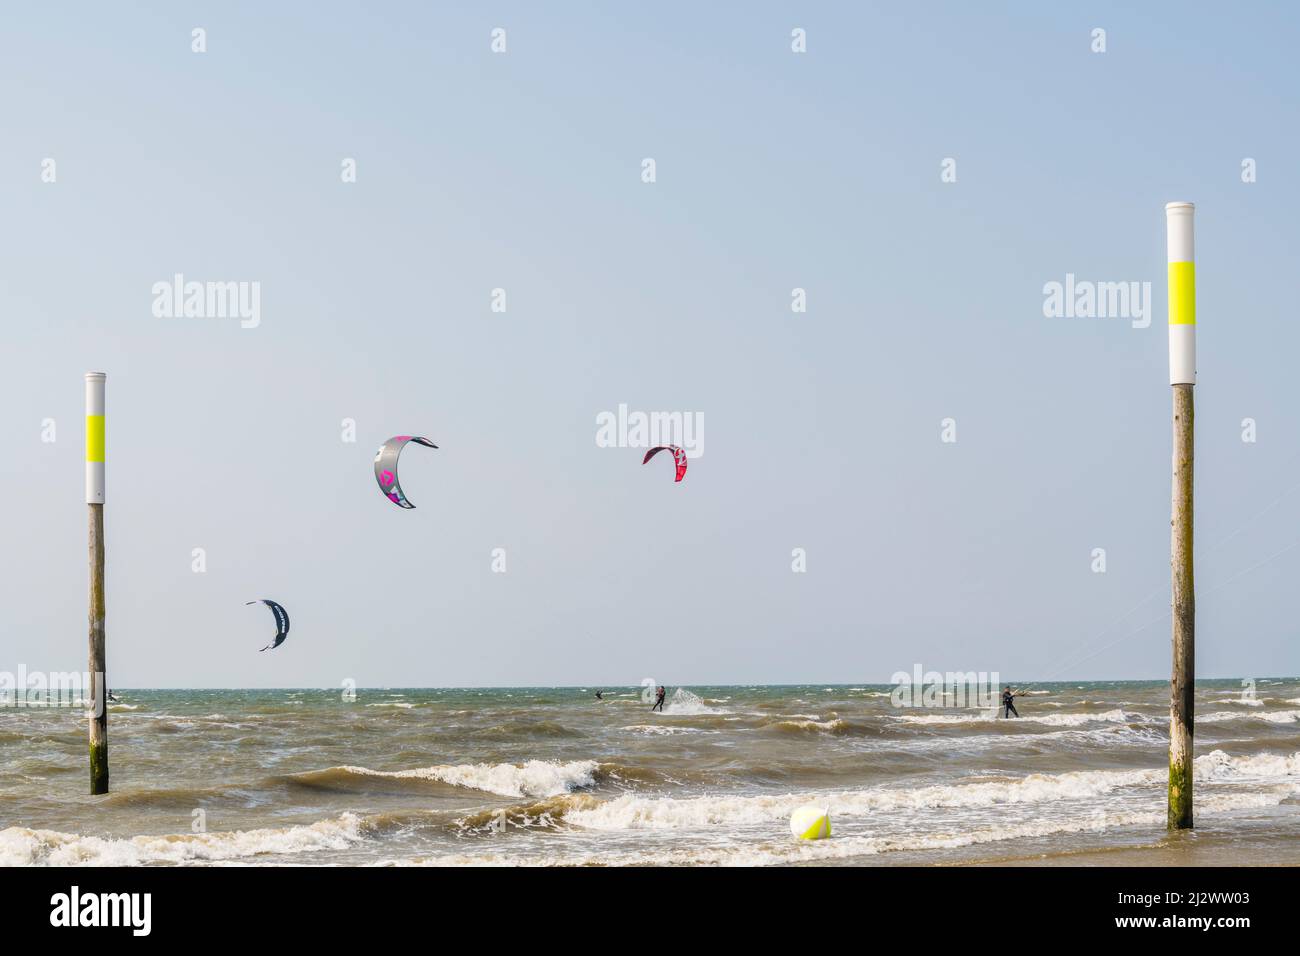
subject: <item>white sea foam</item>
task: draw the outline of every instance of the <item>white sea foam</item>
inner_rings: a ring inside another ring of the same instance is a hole
[[[1289,755],[1267,753],[1234,757],[1221,750],[1216,750],[1195,759],[1194,770],[1198,778],[1223,782],[1231,782],[1235,780],[1251,780],[1256,781],[1279,780],[1300,777],[1300,751]]]
[[[842,835],[823,841],[794,841],[786,835],[724,843],[713,841],[678,841],[667,847],[656,847],[648,854],[644,848],[620,849],[619,845],[602,844],[597,851],[543,848],[539,854],[526,856],[500,851],[388,861],[400,865],[468,865],[473,866],[582,864],[605,865],[634,864],[650,860],[659,865],[703,865],[758,866],[845,859],[902,851],[944,850],[1005,841],[1041,839],[1064,834],[1100,832],[1130,827],[1164,825],[1165,810],[1116,809],[1030,820],[1019,818],[983,826],[956,825],[888,834]],[[1243,809],[1278,805],[1282,794],[1238,793],[1198,795],[1198,814],[1211,815]],[[784,807],[781,812],[757,821],[771,826],[774,834],[784,831]],[[571,812],[565,818],[571,821],[582,814]],[[832,805],[832,817],[840,815]]]
[[[1214,700],[1210,703],[1258,707],[1263,705],[1265,701],[1272,699],[1270,698],[1227,698]]]
[[[0,865],[18,866],[31,865],[67,866],[72,865],[115,866],[163,863],[216,862],[273,854],[295,854],[314,851],[343,849],[363,839],[364,823],[356,814],[346,813],[337,818],[289,827],[160,836],[138,836],[127,839],[114,839],[13,826],[0,832]]]
[[[358,774],[391,778],[436,780],[457,786],[513,797],[544,797],[555,796],[593,785],[597,762],[588,760],[562,763],[538,760],[532,760],[522,764],[511,763],[434,766],[401,771],[379,771],[357,766],[348,766],[339,769]]]
[[[1080,771],[1057,774],[1032,774],[1023,778],[910,788],[872,788],[849,791],[826,791],[776,795],[713,795],[688,798],[655,798],[628,793],[588,809],[574,810],[565,817],[569,823],[596,830],[685,829],[719,825],[740,826],[786,819],[796,807],[809,803],[831,806],[832,817],[860,817],[883,812],[940,808],[976,809],[1099,797],[1124,788],[1157,786],[1168,777],[1165,768],[1122,771]],[[1219,750],[1194,759],[1194,778],[1202,783],[1269,782],[1300,784],[1300,754],[1233,757]]]
[[[1219,723],[1237,720],[1260,720],[1272,723],[1288,724],[1300,721],[1300,710],[1286,710],[1281,711],[1249,713],[1229,712],[1214,712],[1207,714],[1198,714],[1195,719],[1197,723]]]
[[[683,688],[678,688],[671,699],[667,701],[662,713],[676,715],[714,715],[731,713],[726,710],[708,706],[699,696]]]
[[[673,726],[656,724],[644,724],[640,725],[630,725],[625,729],[646,736],[663,736],[679,734],[704,732],[697,728]]]
[[[725,795],[688,798],[655,798],[630,794],[615,798],[590,809],[572,812],[565,818],[572,824],[598,830],[687,829],[718,825],[739,826],[786,819],[796,807],[809,803],[828,804],[834,817],[856,817],[899,809],[952,808],[983,808],[1007,804],[1030,804],[1059,799],[1098,796],[1122,787],[1150,783],[1157,779],[1154,771],[1080,772],[1055,776],[1035,775],[1023,779],[958,785],[940,785],[909,789],[876,788],[857,791],[824,792],[753,796]]]
[[[1117,723],[1125,723],[1143,720],[1142,716],[1131,714],[1121,709],[1113,709],[1108,711],[1089,714],[1051,714],[1039,715],[1027,714],[1009,720],[1056,726],[1074,727],[1096,722]],[[959,724],[983,722],[1003,719],[998,716],[998,712],[984,712],[977,714],[958,714],[889,715],[893,719],[915,724]]]
[[[780,727],[789,727],[795,729],[813,732],[832,733],[841,732],[848,726],[843,719],[836,718],[826,721],[822,721],[813,716],[802,719],[787,718],[780,721],[773,726]]]
[[[678,840],[651,846],[629,841],[553,841],[477,854],[437,855],[404,863],[524,865],[542,863],[674,863],[758,865],[857,857],[899,851],[935,850],[1135,826],[1157,826],[1164,818],[1163,806],[1154,809],[1167,771],[1157,768],[1122,771],[1084,771],[912,788],[883,788],[774,795],[707,795],[684,799],[622,796],[595,806],[578,804],[563,817],[576,836],[635,830],[668,831],[714,828],[720,839]],[[252,830],[115,839],[17,827],[0,831],[0,865],[137,865],[256,861],[258,857],[344,850],[377,835],[368,821],[352,813],[314,823]],[[1274,806],[1300,792],[1300,753],[1235,756],[1215,751],[1195,759],[1198,813],[1207,815]],[[531,772],[536,781],[546,777],[589,778],[596,765],[547,765],[535,760],[531,765],[482,765],[380,774],[386,776],[460,776],[516,779]],[[830,805],[833,818],[846,820],[846,828],[831,840],[813,843],[789,840],[784,821],[795,806],[813,801]],[[973,814],[942,814],[923,828],[897,824],[898,816],[935,809],[973,809]],[[990,816],[990,810],[1040,804],[1041,810]],[[1138,804],[1117,805],[1095,799],[1110,794]]]

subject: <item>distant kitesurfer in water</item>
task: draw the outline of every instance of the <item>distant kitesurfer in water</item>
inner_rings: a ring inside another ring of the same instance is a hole
[[[107,698],[108,702],[120,702],[120,700],[115,696],[111,690],[107,690]]]
[[[595,694],[595,698],[598,700],[603,700],[603,695],[602,691],[598,690]]]
[[[1001,700],[1004,710],[1003,717],[1008,718],[1013,715],[1018,718],[1019,714],[1014,705],[1014,697],[1024,696],[1025,692],[1021,691],[1013,692],[1010,687],[1005,687],[1003,691]]]
[[[656,693],[656,700],[654,706],[652,706],[652,712],[657,709],[662,713],[666,695],[666,688],[663,686],[658,686]]]

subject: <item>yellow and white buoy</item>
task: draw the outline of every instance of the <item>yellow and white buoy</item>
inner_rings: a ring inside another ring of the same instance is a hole
[[[800,839],[815,840],[831,837],[831,828],[829,816],[829,808],[812,805],[805,805],[794,810],[790,819],[791,834]]]

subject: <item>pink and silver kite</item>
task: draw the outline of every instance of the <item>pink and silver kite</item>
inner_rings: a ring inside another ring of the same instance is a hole
[[[381,490],[388,499],[404,509],[414,509],[415,505],[406,498],[401,489],[397,475],[398,460],[404,446],[410,441],[435,449],[439,447],[425,437],[403,435],[390,438],[379,448],[374,461],[375,475]]]

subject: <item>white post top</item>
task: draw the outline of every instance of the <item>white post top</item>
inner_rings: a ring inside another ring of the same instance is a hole
[[[102,372],[87,372],[85,377],[86,435],[86,500],[88,504],[103,504],[105,500],[105,410],[106,374]]]
[[[1189,202],[1171,202],[1166,205],[1168,262],[1194,262],[1194,205]]]
[[[1196,381],[1196,291],[1195,276],[1194,203],[1179,201],[1166,204],[1168,280],[1169,352],[1170,385],[1194,385]]]

